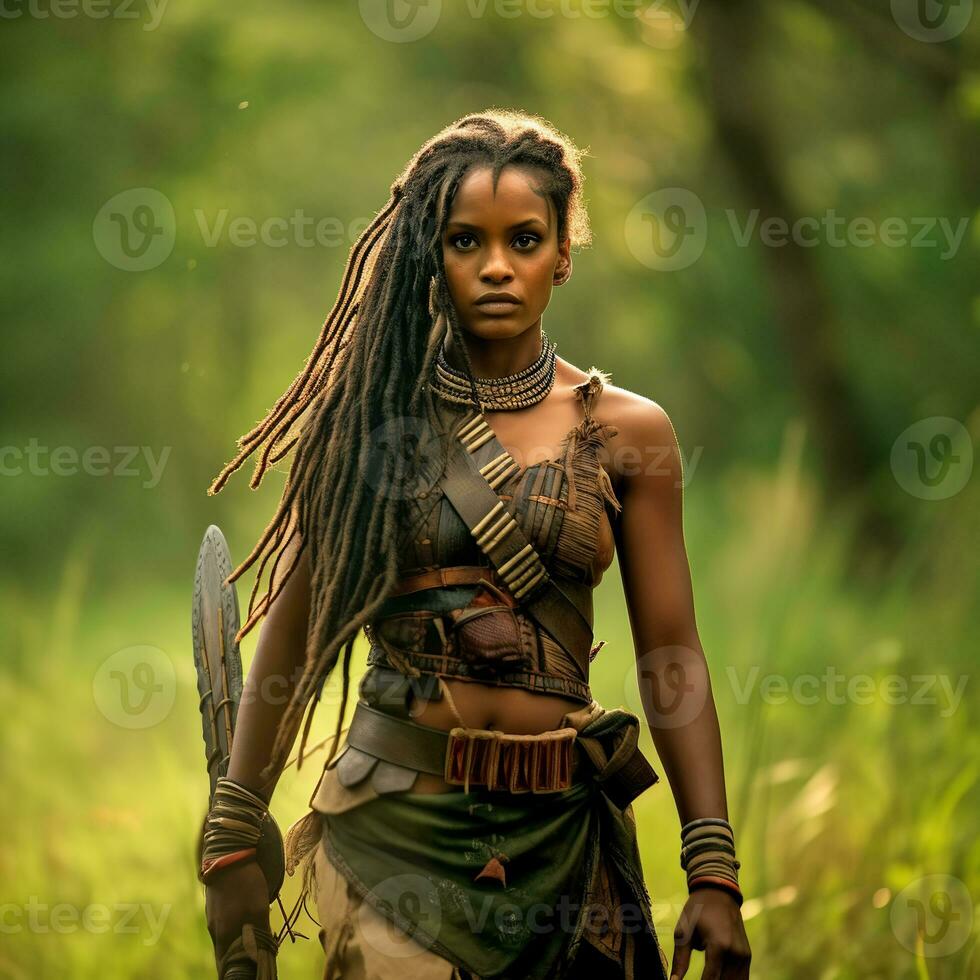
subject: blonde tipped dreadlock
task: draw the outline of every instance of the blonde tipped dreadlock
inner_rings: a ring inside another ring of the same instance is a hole
[[[426,383],[447,328],[452,331],[472,380],[472,372],[444,274],[442,240],[454,194],[465,173],[474,166],[491,166],[495,186],[506,164],[530,168],[557,210],[559,241],[568,236],[573,246],[589,245],[590,229],[582,198],[581,154],[573,142],[540,117],[517,111],[493,109],[463,116],[424,144],[391,186],[391,198],[352,247],[337,300],[302,371],[260,424],[237,441],[241,452],[216,476],[207,493],[216,494],[251,454],[264,445],[249,486],[257,489],[267,468],[297,448],[278,509],[253,551],[227,579],[232,583],[261,558],[245,621],[237,636],[243,638],[267,611],[308,546],[312,595],[304,668],[280,724],[262,782],[282,770],[306,706],[312,701],[300,744],[297,769],[301,764],[312,717],[324,683],[343,651],[342,702],[330,759],[338,747],[348,697],[350,656],[358,631],[373,618],[395,584],[397,572],[396,536],[402,511],[398,493],[385,491],[405,484],[415,462],[397,452],[381,479],[364,479],[371,434],[407,418],[423,418],[435,426]],[[267,591],[255,602],[265,566],[274,554]],[[280,572],[279,563],[289,553],[288,567]]]

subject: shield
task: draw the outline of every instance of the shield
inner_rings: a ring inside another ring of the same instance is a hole
[[[198,683],[207,769],[210,783],[209,810],[218,778],[227,775],[243,685],[243,675],[239,646],[235,638],[240,627],[240,612],[235,584],[225,581],[234,569],[225,537],[216,525],[207,528],[199,552],[195,576],[192,616],[193,651]],[[271,904],[276,900],[285,878],[285,855],[281,831],[269,812],[264,820],[255,858],[266,876]],[[198,867],[201,860],[203,847],[203,821],[198,841]]]

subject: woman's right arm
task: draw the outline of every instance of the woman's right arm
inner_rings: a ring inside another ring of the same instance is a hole
[[[310,604],[310,572],[308,552],[305,548],[301,558],[263,619],[255,655],[245,681],[234,733],[228,777],[249,788],[268,802],[272,796],[282,770],[263,785],[258,775],[270,760],[272,745],[279,723],[302,671],[304,661]],[[270,930],[269,908],[271,900],[264,874],[255,859],[233,864],[215,874],[206,886],[206,914],[208,931],[214,943],[216,966],[232,942],[240,936],[245,922]]]

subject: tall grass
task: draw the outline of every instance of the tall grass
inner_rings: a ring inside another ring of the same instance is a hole
[[[701,633],[723,730],[730,812],[738,841],[754,975],[771,979],[963,978],[978,975],[972,935],[951,950],[929,934],[914,943],[903,930],[914,920],[914,887],[931,875],[945,875],[954,913],[971,919],[980,880],[977,698],[972,666],[978,593],[973,556],[963,540],[977,540],[976,482],[950,501],[931,504],[925,528],[879,581],[852,581],[846,571],[852,521],[823,513],[800,465],[802,435],[791,426],[777,467],[772,472],[732,471],[716,486],[688,486],[685,523]],[[25,595],[9,584],[0,603],[7,634],[0,689],[5,832],[0,840],[4,911],[0,977],[163,977],[212,976],[213,961],[192,854],[207,792],[189,626],[191,581],[153,583],[144,577],[125,594],[103,590],[89,537],[74,542],[47,595]],[[122,727],[100,710],[93,689],[101,665],[116,651],[136,646],[156,647],[173,663],[175,699],[166,717],[145,730]],[[678,860],[679,824],[665,779],[635,803],[644,865],[665,949],[686,894]],[[613,568],[597,594],[597,634],[609,641],[593,668],[593,693],[604,705],[635,704],[632,647],[620,583]],[[324,759],[320,751],[284,775],[272,807],[283,829],[304,813]],[[318,976],[322,959],[314,922],[303,920],[297,926],[310,940],[280,950],[281,976]],[[841,704],[820,686],[805,689],[813,703],[763,687],[768,674],[791,685],[807,674],[820,679],[830,665],[843,675]],[[335,677],[325,690],[312,743],[331,733],[340,691]],[[921,676],[966,680],[955,708],[935,682],[924,704]],[[890,704],[882,692],[888,674],[906,679],[905,702]],[[870,676],[871,696],[846,697],[846,683],[859,673]],[[291,906],[297,882],[289,881],[283,899]],[[658,765],[647,733],[643,746]]]

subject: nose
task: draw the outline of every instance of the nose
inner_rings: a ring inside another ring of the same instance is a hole
[[[486,258],[481,269],[480,275],[481,281],[497,283],[511,281],[513,277],[513,270],[506,253],[506,248],[502,246],[490,246],[486,254]]]

